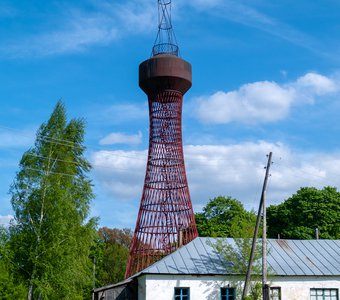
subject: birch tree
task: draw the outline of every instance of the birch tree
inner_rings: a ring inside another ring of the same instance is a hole
[[[37,133],[34,147],[25,152],[21,159],[18,172],[10,190],[12,207],[15,213],[15,221],[10,228],[11,235],[10,244],[16,273],[25,283],[27,287],[27,299],[83,299],[83,294],[91,285],[91,262],[89,258],[90,249],[94,239],[96,220],[88,218],[90,206],[90,202],[93,198],[91,181],[86,177],[91,167],[84,157],[85,148],[83,145],[85,129],[84,119],[73,119],[67,123],[65,107],[62,103],[58,102],[49,120],[41,125]]]

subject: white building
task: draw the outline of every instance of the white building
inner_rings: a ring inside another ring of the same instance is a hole
[[[226,262],[221,255],[215,248],[216,239],[210,238],[196,238],[196,239],[122,283],[95,289],[94,294],[96,300],[126,299],[153,300],[159,299],[166,300],[202,300],[206,299],[227,300],[239,299],[240,291],[236,288],[236,282],[245,277],[230,273],[230,263]],[[340,240],[268,240],[268,247],[269,251],[267,260],[271,275],[270,278],[271,296],[273,300],[339,300],[340,278]],[[225,239],[224,241],[233,244],[234,239]]]

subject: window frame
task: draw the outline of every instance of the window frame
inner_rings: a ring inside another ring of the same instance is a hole
[[[337,288],[310,288],[310,299],[312,299],[313,296],[317,298],[313,298],[314,299],[319,300],[334,300],[329,297],[325,298],[325,291],[329,291],[331,293],[331,291],[335,291],[336,293],[336,300],[339,300],[339,289]],[[322,291],[322,295],[318,295],[317,296],[317,291]],[[312,291],[315,291],[316,293],[314,296],[313,294],[312,296]],[[318,297],[322,297],[321,299]],[[329,295],[331,296],[333,295]]]
[[[272,295],[273,297],[272,292],[275,290],[279,291],[278,292],[278,300],[281,300],[282,299],[281,288],[280,286],[272,286],[274,287],[270,287],[269,296],[271,300],[272,300]]]
[[[228,287],[221,287],[220,290],[220,299],[223,300],[236,300],[236,289],[235,287],[231,287],[227,286]],[[222,291],[227,291],[226,295],[223,295]],[[229,294],[230,291],[232,291],[232,294]],[[231,299],[229,298],[232,297]]]
[[[174,299],[177,300],[190,300],[190,287],[174,287]],[[187,295],[183,295],[183,290],[187,290]],[[178,293],[176,296],[176,291],[180,291],[180,292],[179,296]]]

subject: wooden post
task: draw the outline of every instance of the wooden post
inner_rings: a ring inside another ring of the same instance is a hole
[[[259,206],[254,234],[252,244],[251,252],[249,260],[246,278],[243,291],[242,298],[243,299],[245,298],[248,292],[248,287],[251,275],[251,273],[252,265],[255,253],[257,236],[258,235],[259,227],[261,220],[262,211],[263,205],[263,200],[265,196],[269,174],[269,172],[270,166],[272,162],[271,160],[272,156],[272,152],[270,152],[268,156],[268,160],[266,168],[266,172],[263,185],[261,197]]]

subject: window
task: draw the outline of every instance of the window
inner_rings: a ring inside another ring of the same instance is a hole
[[[338,289],[311,289],[310,292],[310,299],[313,300],[338,300]]]
[[[236,298],[236,290],[235,288],[223,287],[225,288],[221,288],[221,300],[235,300]]]
[[[279,287],[270,287],[270,300],[281,300],[281,288]]]
[[[190,288],[186,287],[175,287],[175,300],[189,300],[190,298]]]

